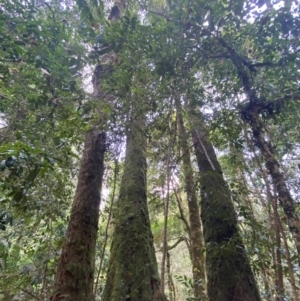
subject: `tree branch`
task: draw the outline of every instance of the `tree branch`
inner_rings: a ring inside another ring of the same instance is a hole
[[[180,237],[173,245],[167,247],[168,251],[175,248],[177,245],[183,241],[185,241],[185,238],[184,237]]]
[[[24,289],[22,289],[20,290],[27,294],[34,298],[34,299],[39,300],[40,300],[40,298],[28,291]]]
[[[54,21],[55,19],[55,15],[50,5],[46,2],[43,3],[48,7],[52,14]]]
[[[183,24],[183,22],[176,20],[170,18],[162,13],[153,11],[152,10],[144,9],[149,13],[150,13],[160,16],[164,18],[168,21],[174,22],[177,23]]]
[[[176,189],[174,189],[174,191],[176,198],[180,214],[180,220],[181,218],[186,228],[186,232],[187,230],[189,237],[191,232],[190,226],[184,214],[183,208],[182,207],[182,203],[180,198],[177,193]]]
[[[5,98],[3,99],[12,100],[3,94],[1,93],[0,93],[0,97]]]

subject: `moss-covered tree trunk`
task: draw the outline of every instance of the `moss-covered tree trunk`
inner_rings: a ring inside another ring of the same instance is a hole
[[[236,214],[231,198],[231,193],[224,179],[221,168],[209,138],[203,124],[195,128],[192,133],[197,161],[199,167],[201,191],[201,214],[206,252],[207,290],[209,301],[258,301],[260,298],[255,279],[253,274],[239,233]]]
[[[87,133],[75,197],[72,206],[65,244],[64,244],[60,258],[57,272],[55,280],[54,291],[50,299],[52,301],[93,301],[94,264],[96,240],[98,227],[100,195],[104,166],[103,162],[105,149],[105,134],[95,131],[91,131]]]
[[[193,171],[190,156],[190,151],[188,147],[188,139],[183,120],[181,104],[179,98],[176,99],[177,119],[179,138],[179,143],[182,155],[182,166],[184,175],[185,187],[187,195],[188,203],[190,231],[189,236],[190,236],[191,246],[192,268],[194,287],[194,295],[196,300],[201,300],[201,297],[206,296],[205,291],[205,265],[204,256],[203,239],[201,222],[200,217],[200,212],[195,187]]]
[[[102,301],[158,301],[165,300],[160,291],[160,284],[158,274],[158,269],[155,255],[147,205],[146,190],[146,138],[144,130],[144,122],[140,120],[131,120],[127,130],[127,138],[126,155],[123,178],[121,183],[119,199],[117,205],[117,211],[115,215],[115,230],[112,245],[107,279],[103,295]]]

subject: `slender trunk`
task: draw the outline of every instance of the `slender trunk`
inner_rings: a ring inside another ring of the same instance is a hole
[[[146,190],[146,139],[144,131],[144,123],[139,120],[131,120],[127,134],[126,156],[123,176],[120,189],[120,194],[118,202],[118,209],[115,215],[115,231],[113,237],[108,273],[102,301],[160,301],[165,299],[160,290],[160,283],[158,275],[158,269],[155,255],[147,205]]]
[[[290,284],[291,282],[293,300],[295,301],[299,300],[298,291],[295,280],[294,273],[293,265],[291,260],[290,251],[288,246],[286,234],[281,223],[277,208],[277,200],[275,196],[276,196],[276,188],[274,185],[274,191],[275,189],[274,196],[274,200],[272,204],[274,212],[274,216],[276,220],[278,228],[280,232],[282,237],[285,250],[286,258],[287,261],[290,278]]]
[[[166,265],[167,269],[168,280],[169,296],[169,301],[176,301],[176,294],[175,287],[171,272],[171,267],[170,254],[171,253],[167,252],[167,256],[166,257],[167,261]]]
[[[284,301],[284,291],[283,274],[281,254],[280,250],[281,248],[281,242],[279,225],[279,221],[276,214],[277,212],[277,202],[276,197],[272,194],[267,176],[265,171],[263,169],[257,157],[259,169],[263,177],[266,188],[267,199],[273,210],[273,215],[269,207],[268,213],[270,226],[272,227],[275,232],[275,243],[276,241],[275,249],[275,253],[272,247],[272,255],[274,264],[275,278],[276,301]]]
[[[231,198],[231,193],[223,177],[222,171],[213,148],[209,140],[208,135],[203,125],[193,129],[192,133],[197,161],[199,168],[201,191],[201,213],[206,251],[207,283],[208,300],[213,301],[257,301],[261,300],[254,276],[251,269],[238,229],[236,213]]]
[[[275,197],[273,195],[272,199],[273,215],[275,229],[276,245],[276,275],[275,279],[276,279],[275,283],[277,292],[276,301],[283,301],[284,299],[284,293],[283,272],[282,266],[281,251],[281,245],[280,230],[279,226],[278,213],[276,216],[277,208],[277,201]]]
[[[268,271],[269,267],[265,264],[265,260],[258,251],[257,255],[259,262],[260,260],[261,266],[261,271],[262,277],[264,282],[265,292],[270,292],[270,283],[268,275]],[[261,198],[263,194],[259,191],[251,174],[251,172],[249,172],[249,176],[250,180],[258,198],[260,198],[261,202],[261,204],[265,209],[268,213],[268,216],[270,227],[272,227],[273,221],[270,210],[266,204],[266,201]],[[255,219],[254,212],[251,199],[249,197],[247,193],[243,193],[242,197],[245,201],[247,206],[250,210],[251,217],[253,220]],[[248,187],[247,182],[245,176],[242,171],[238,168],[237,173],[239,178],[242,179],[244,187],[248,190]],[[275,252],[273,247],[270,248],[273,263],[276,267],[276,261]],[[257,229],[253,228],[253,240],[254,244],[258,238]],[[264,297],[268,300],[276,300],[273,298],[273,294],[270,294],[269,298]],[[277,269],[275,268],[275,274],[277,275],[276,273]],[[256,246],[252,245],[252,249]],[[272,275],[272,282],[274,277]],[[277,280],[275,276],[275,283]],[[238,163],[242,164],[242,162]]]
[[[268,275],[270,275],[270,271],[269,273],[270,268],[269,266],[265,264],[265,259],[261,259],[260,253],[257,254],[258,258],[260,261],[262,266],[261,269],[262,272],[265,285],[265,292],[267,292],[269,296],[268,300],[275,300],[274,296],[270,292],[275,289],[276,285],[276,276],[277,274],[276,259],[274,247],[271,246],[269,249],[270,253],[271,253],[272,261],[273,262],[275,275],[271,274],[271,279],[270,281]],[[273,227],[273,220],[270,209],[268,205],[269,204],[271,204],[271,200],[272,196],[269,194],[269,190],[267,189],[266,188],[268,202],[262,198],[262,195],[264,195],[264,191],[259,190],[253,177],[250,171],[248,174],[253,188],[256,195],[258,199],[260,199],[261,206],[265,209],[268,215],[268,220],[270,228],[271,235],[270,240],[270,244],[273,244],[274,238],[274,236],[272,232]],[[275,279],[275,285],[274,283],[274,277]],[[268,187],[268,184],[265,186]],[[272,282],[274,285],[271,285]]]
[[[93,300],[94,262],[96,241],[98,226],[100,198],[100,193],[104,168],[105,134],[95,131],[91,131],[86,134],[86,138],[79,176],[77,187],[74,200],[71,211],[70,219],[67,231],[66,241],[63,247],[58,266],[54,287],[54,292],[49,300],[54,301],[72,301]]]
[[[107,243],[109,238],[109,233],[108,235],[109,228],[111,221],[113,208],[115,196],[117,180],[118,172],[119,168],[117,159],[116,161],[115,159],[114,177],[113,188],[110,206],[108,215],[107,222],[105,230],[105,237],[103,246],[100,258],[100,262],[96,279],[95,280],[94,292],[94,296],[96,296],[101,272],[102,272],[102,268],[106,250]]]
[[[189,223],[185,216],[185,214],[183,208],[183,204],[182,200],[180,196],[176,190],[175,188],[174,191],[174,192],[176,199],[179,211],[179,217],[182,221],[184,225],[185,229],[189,236],[190,232],[191,232]],[[190,255],[191,260],[192,260],[192,256]],[[190,247],[189,250],[190,252]],[[174,183],[173,185],[175,185]]]
[[[166,179],[167,183],[167,191],[166,198],[164,198],[164,217],[163,238],[162,258],[161,262],[161,285],[160,287],[162,295],[164,294],[165,286],[165,265],[168,249],[167,233],[168,229],[168,217],[169,211],[170,191],[170,159],[171,153],[170,144],[168,148],[167,161],[167,165],[166,167],[167,171],[167,175]]]
[[[274,150],[271,144],[266,141],[263,135],[262,130],[263,127],[261,122],[257,111],[253,109],[247,113],[251,121],[249,123],[252,129],[255,143],[258,146],[262,153],[266,162],[266,167],[272,178],[273,182],[276,187],[279,201],[283,208],[285,214],[287,218],[288,225],[294,239],[296,247],[298,254],[298,261],[300,267],[300,221],[298,216],[295,210],[295,203],[287,187],[282,173],[280,170],[280,165],[274,155]]]
[[[269,223],[271,232],[275,228],[275,238],[273,234],[271,239],[275,239],[276,242],[275,251],[273,247],[271,249],[272,258],[274,266],[275,277],[273,277],[275,281],[276,299],[278,301],[283,301],[284,292],[283,273],[282,267],[280,247],[281,247],[280,232],[278,221],[280,222],[277,217],[277,201],[275,195],[272,194],[268,177],[267,173],[262,167],[260,159],[256,153],[254,146],[252,142],[249,138],[247,132],[246,123],[244,129],[244,134],[248,145],[253,154],[255,160],[265,185],[265,189],[268,203],[273,209],[273,216],[269,206],[266,206],[265,202],[261,202],[262,206],[267,207]],[[256,192],[257,196],[260,196],[264,193],[259,191],[250,172],[249,175],[253,186]]]
[[[177,120],[179,135],[179,143],[182,154],[182,158],[183,164],[182,163],[186,191],[187,195],[188,203],[189,214],[190,236],[192,260],[192,267],[194,287],[194,295],[196,300],[199,300],[206,295],[204,283],[205,283],[205,271],[204,256],[203,239],[201,223],[200,216],[200,211],[196,194],[192,165],[190,157],[190,152],[188,147],[187,149],[188,143],[187,134],[184,125],[182,114],[182,110],[180,100],[176,98]]]
[[[272,104],[264,99],[259,98],[256,90],[254,86],[251,74],[251,70],[246,63],[247,61],[243,58],[231,47],[227,43],[222,37],[218,38],[220,44],[227,50],[231,60],[238,72],[238,75],[242,83],[244,91],[248,98],[249,102],[243,109],[241,113],[243,120],[248,123],[252,131],[255,144],[260,150],[264,158],[267,169],[271,176],[273,182],[276,187],[279,201],[287,218],[289,229],[293,236],[298,254],[298,262],[300,267],[300,220],[295,210],[295,202],[290,193],[285,182],[283,174],[280,169],[280,165],[275,156],[274,149],[270,143],[266,141],[263,132],[264,127],[262,122],[260,119],[260,113],[268,106],[265,104]]]

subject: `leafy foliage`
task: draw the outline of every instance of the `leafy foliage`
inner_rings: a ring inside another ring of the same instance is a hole
[[[259,116],[263,123],[264,136],[273,147],[290,190],[296,201],[297,213],[299,200],[299,129],[298,114],[299,100],[300,40],[299,1],[233,1],[217,0],[209,1],[146,1],[130,2],[121,22],[107,22],[108,3],[93,0],[61,1],[4,1],[0,9],[0,109],[1,115],[0,148],[0,269],[4,276],[0,280],[0,292],[2,300],[25,300],[37,296],[49,297],[57,260],[67,225],[69,206],[73,196],[84,132],[104,118],[108,119],[109,147],[108,162],[114,160],[117,147],[123,143],[129,114],[133,108],[147,118],[148,156],[148,199],[156,248],[161,249],[166,168],[169,163],[175,184],[171,188],[169,226],[168,238],[170,242],[187,235],[178,210],[175,191],[179,194],[184,204],[183,212],[187,215],[186,197],[182,182],[181,158],[177,146],[175,97],[179,97],[183,106],[185,125],[189,132],[194,126],[187,117],[191,107],[204,118],[211,139],[216,149],[226,177],[230,185],[242,234],[252,266],[267,301],[278,293],[277,285],[279,264],[282,268],[286,298],[291,298],[299,288],[290,283],[291,273],[299,277],[298,259],[291,235],[286,231],[285,216],[281,209],[277,209],[284,232],[280,232],[280,246],[275,241],[275,216],[271,200],[277,200],[260,154],[246,125],[249,100],[246,96],[245,85],[249,85],[259,99],[256,104],[260,106]],[[101,88],[112,98],[108,101],[93,98],[88,87],[91,81],[89,71],[102,62],[104,55],[114,52],[115,64],[107,63],[107,74],[101,78]],[[191,289],[191,284],[186,275],[176,280]],[[106,215],[104,214],[100,226],[102,238]],[[107,190],[111,191],[112,180],[107,179]],[[103,245],[99,242],[98,254],[102,254]],[[171,159],[167,159],[172,144]],[[175,262],[181,260],[173,254]],[[283,246],[287,240],[288,250]],[[105,276],[105,268],[100,275]]]

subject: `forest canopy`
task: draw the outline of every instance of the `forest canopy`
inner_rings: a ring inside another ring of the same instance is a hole
[[[300,130],[299,118],[300,82],[300,0],[141,0],[137,1],[67,0],[1,0],[0,12],[0,300],[103,301],[295,301],[300,300],[300,218],[299,214]]]

